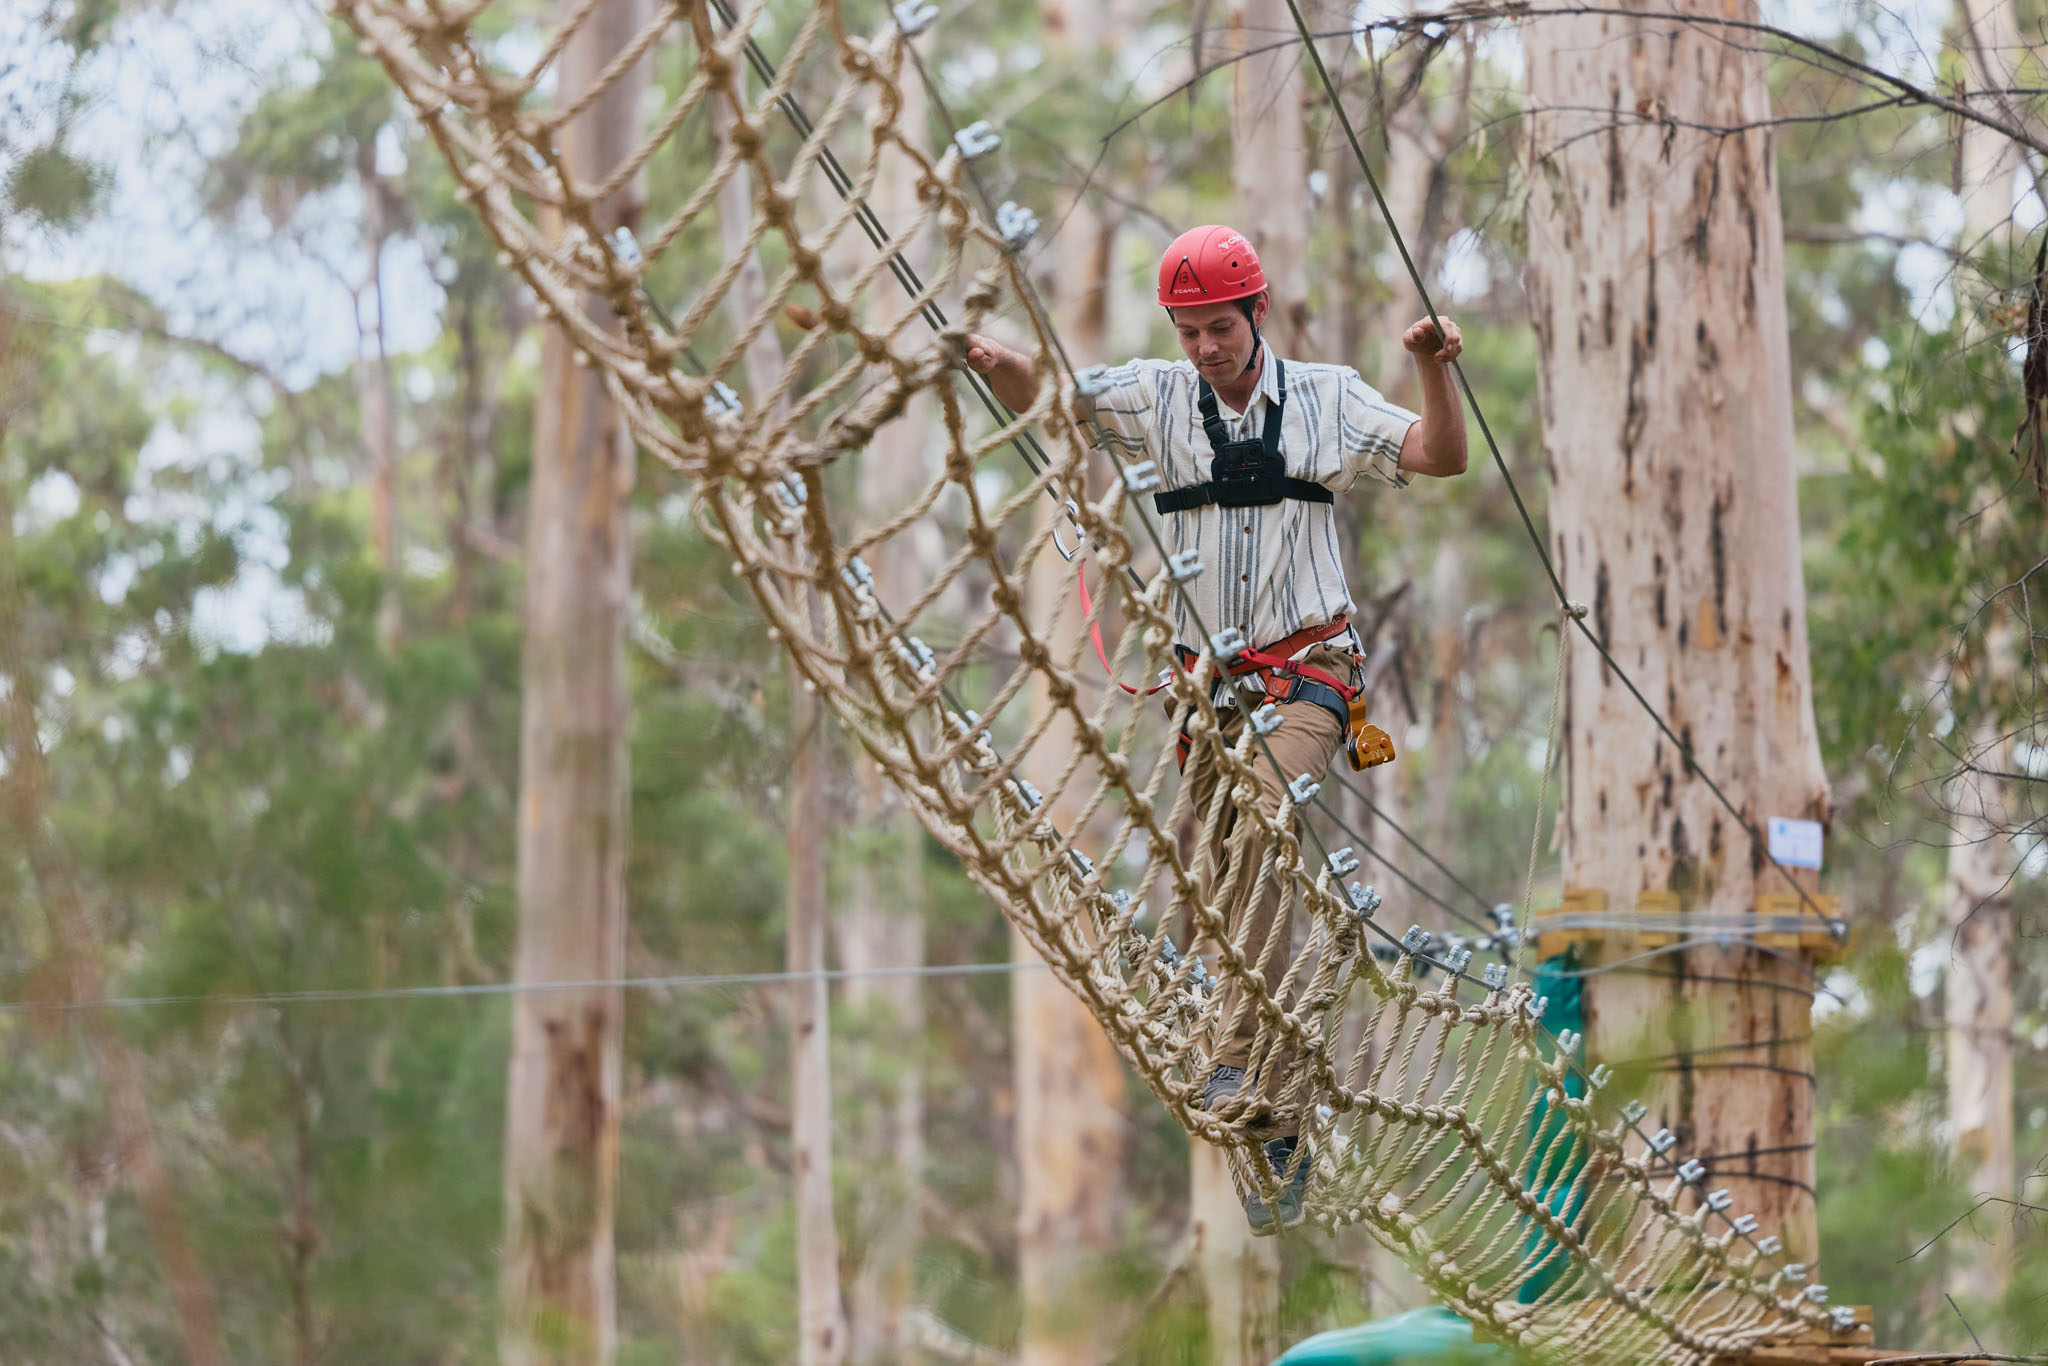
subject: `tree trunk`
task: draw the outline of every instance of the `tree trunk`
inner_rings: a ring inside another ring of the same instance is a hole
[[[832,768],[823,725],[824,708],[792,672],[790,702],[791,769],[786,851],[786,967],[790,974],[792,1161],[797,1224],[799,1359],[803,1366],[835,1366],[847,1357],[849,1331],[838,1284],[839,1244],[834,1205],[830,1006],[827,961],[826,855],[829,848]],[[720,190],[718,205],[721,247],[728,260],[747,250],[747,225],[755,214],[751,176],[743,163]],[[785,357],[771,327],[755,334],[742,356],[748,403],[757,407],[774,391]],[[767,298],[766,273],[757,254],[743,264],[725,301],[735,330],[743,329],[761,310]],[[824,639],[823,603],[808,585],[801,594],[815,635]],[[733,118],[722,99],[712,104],[714,136],[723,142]]]
[[[1781,217],[1762,56],[1717,34],[1664,20],[1592,16],[1534,21],[1526,30],[1532,164],[1528,280],[1542,366],[1541,402],[1554,552],[1570,596],[1591,605],[1591,625],[1753,827],[1776,815],[1824,821],[1828,802],[1814,727],[1797,521]],[[1588,1056],[1615,1062],[1642,1059],[1653,1128],[1660,1121],[1733,1195],[1801,1261],[1815,1254],[1809,970],[1755,949],[1699,946],[1648,965],[1657,975],[1595,975],[1586,982]],[[1791,888],[1584,642],[1571,647],[1565,705],[1564,883],[1601,892],[1625,916],[1643,891],[1675,891],[1686,913],[1750,913],[1759,895]],[[1751,128],[1722,138],[1637,121],[1642,109],[1694,124]],[[1628,938],[1610,938],[1592,952],[1602,962],[1638,951]],[[1683,0],[1678,12],[1732,13],[1699,0]]]
[[[624,968],[628,769],[625,657],[630,579],[628,501],[633,475],[634,444],[594,371],[577,367],[562,332],[551,329],[544,344],[528,514],[517,887],[519,931],[515,978],[522,983],[563,980],[615,983]],[[613,1228],[619,1147],[622,999],[617,985],[515,994],[504,1163],[505,1205],[500,1356],[513,1364],[609,1362],[616,1346]],[[562,132],[564,161],[587,183],[621,160],[637,136],[646,64],[640,63]],[[557,65],[564,95],[585,89],[644,21],[645,0],[605,0],[572,38]],[[593,211],[599,233],[633,222],[638,190],[626,189]],[[608,317],[607,303],[593,296],[582,304],[592,318]]]
[[[869,1102],[854,1114],[860,1182],[859,1239],[863,1252],[849,1288],[850,1359],[860,1366],[889,1366],[916,1358],[911,1313],[923,1172],[924,991],[916,979],[858,975],[922,964],[924,957],[923,835],[900,794],[874,763],[863,754],[853,759],[855,826],[862,840],[848,867],[846,905],[837,927],[840,963],[849,973],[843,998],[863,1037],[852,1063]],[[927,482],[935,410],[922,395],[870,442],[861,465],[862,525],[877,525],[908,503]],[[915,600],[922,583],[917,547],[910,537],[895,537],[868,553],[878,599],[894,608]],[[872,201],[883,223],[894,230],[917,213],[915,179],[905,161],[893,157],[882,169]],[[925,116],[925,98],[915,79],[905,82],[900,127],[921,127]],[[900,310],[901,298],[887,281],[874,302],[881,316]],[[921,269],[916,242],[897,243]]]
[[[797,1219],[799,1359],[803,1366],[835,1366],[846,1357],[847,1334],[838,1285],[838,1247],[833,1206],[832,1105],[828,983],[825,979],[826,916],[823,853],[827,836],[827,755],[824,747],[823,708],[814,695],[792,680],[790,713],[793,747],[787,844],[789,875],[786,899],[788,970],[795,976],[790,985],[792,1041],[792,1160]],[[823,633],[822,606],[815,594],[808,595],[813,630]]]
[[[1097,1289],[1097,1278],[1121,1223],[1125,1082],[1122,1065],[1108,1039],[1082,1002],[1038,965],[1037,953],[1012,929],[1012,955],[1025,969],[1013,975],[1011,988],[1019,1194],[1018,1253],[1024,1316],[1020,1335],[1019,1366],[1080,1366],[1100,1361],[1104,1341],[1113,1340],[1112,1297]],[[1050,282],[1056,323],[1076,358],[1100,356],[1106,344],[1108,276],[1113,254],[1105,244],[1102,217],[1093,203],[1076,203],[1042,269]],[[1048,546],[1030,572],[1029,613],[1048,641],[1075,640],[1081,622],[1071,568]],[[1092,4],[1062,2],[1043,8],[1051,46],[1067,53],[1094,54],[1105,40],[1101,14]],[[1056,721],[1025,758],[1024,775],[1049,793],[1074,739],[1072,725]],[[1064,832],[1074,830],[1078,802],[1063,795],[1051,802],[1050,817]],[[1033,681],[1031,700],[1033,722],[1051,705],[1040,677]],[[1063,514],[1046,499],[1040,515],[1063,519]]]
[[[2012,968],[2015,906],[2010,891],[2018,860],[2011,834],[2015,804],[2007,782],[1972,771],[1959,776],[1946,792],[1951,840],[1941,904],[1950,952],[1944,991],[1946,1114],[1955,1147],[1955,1175],[1972,1197],[2017,1197]],[[1967,122],[1960,129],[1964,224],[1959,249],[1979,259],[1992,290],[2013,285],[2013,190],[2021,160],[2009,139]],[[2004,90],[2015,85],[2012,56],[2021,43],[2012,6],[1987,0],[1957,0],[1967,81],[1978,90]],[[2011,772],[2010,747],[2001,741],[1995,706],[2011,693],[2014,661],[2013,624],[1996,604],[1988,612],[1979,720],[1971,728],[1969,753],[1982,767]],[[1988,1240],[1959,1236],[1949,1265],[1948,1288],[1957,1297],[1979,1302],[1999,1300],[2011,1276],[2012,1239],[1996,1231]],[[1989,330],[1978,302],[1959,290],[1956,302],[1965,336],[1982,339]],[[2005,500],[1991,497],[1975,534],[1992,537],[2010,513]],[[1975,1226],[2002,1231],[2011,1207],[1993,1205]]]

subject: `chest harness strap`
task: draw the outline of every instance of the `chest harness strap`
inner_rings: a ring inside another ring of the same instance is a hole
[[[1334,503],[1331,491],[1320,484],[1287,475],[1280,447],[1281,422],[1286,396],[1284,364],[1274,355],[1276,394],[1267,407],[1261,437],[1257,440],[1230,441],[1222,422],[1214,389],[1198,376],[1198,408],[1207,441],[1212,451],[1211,478],[1206,482],[1154,493],[1154,506],[1159,513],[1184,512],[1211,504],[1222,507],[1268,506],[1289,499],[1326,504]]]

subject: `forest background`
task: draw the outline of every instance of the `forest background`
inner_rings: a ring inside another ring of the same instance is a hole
[[[0,888],[0,1352],[16,1362],[173,1361],[191,1355],[196,1314],[234,1361],[489,1361],[497,1352],[507,1054],[514,952],[522,582],[542,326],[383,75],[317,7],[218,0],[13,6],[0,25],[0,668],[6,707]],[[1827,879],[1858,931],[1816,1008],[1823,1264],[1837,1303],[1874,1303],[1885,1344],[2048,1349],[2048,1039],[2048,848],[2033,817],[2048,767],[2027,589],[2041,585],[2043,499],[2018,434],[2043,381],[2022,375],[2044,209],[2024,160],[1972,160],[1960,124],[1911,104],[1869,109],[1834,67],[1771,44],[1816,710],[1833,797]],[[796,727],[780,658],[673,481],[643,471],[633,500],[628,974],[625,1055],[616,1281],[619,1361],[781,1362],[797,1356],[791,987],[783,980]],[[843,738],[827,734],[815,784],[836,966],[962,969],[838,982],[830,1019],[837,1267],[856,1346],[903,1341],[928,1360],[1008,1360],[1030,1333],[1020,1288],[1019,1190],[1038,1154],[1017,1140],[1011,937],[940,849],[879,820]],[[1003,192],[1038,211],[1035,271],[1102,255],[1104,359],[1173,351],[1145,287],[1160,245],[1187,222],[1259,219],[1234,208],[1233,125],[1283,68],[1229,58],[1285,36],[1266,5],[1043,2],[963,6],[928,37],[948,100],[999,122]],[[1424,498],[1376,499],[1357,525],[1356,588],[1393,643],[1378,701],[1405,753],[1382,797],[1487,900],[1516,900],[1546,745],[1545,600],[1503,487],[1479,471]],[[1538,469],[1537,368],[1521,281],[1528,175],[1515,30],[1467,25],[1332,44],[1420,263],[1468,338],[1467,365],[1513,464]],[[1216,1269],[1193,1238],[1187,1140],[1132,1088],[1120,1107],[1096,1286],[1119,1360],[1211,1360]],[[1344,360],[1411,400],[1395,334],[1419,312],[1325,106],[1300,105],[1313,171],[1289,204],[1308,285],[1302,353]],[[1944,1046],[1956,849],[1991,850],[2001,874],[1976,907],[2012,920],[2012,1170],[1997,1201],[1957,1156]],[[1934,93],[1969,83],[1971,13],[1932,4],[1769,7],[1765,18]],[[1275,1341],[1420,1303],[1412,1282],[1356,1235],[1289,1240],[1277,1266]],[[2042,10],[2004,6],[2013,116],[2039,128]],[[1995,749],[2014,795],[1987,827],[1969,768]],[[1993,617],[2020,622],[2017,667],[1990,667]],[[1389,922],[1433,921],[1428,904],[1388,886]],[[1321,31],[1385,16],[1311,6]],[[513,50],[539,6],[505,7]]]

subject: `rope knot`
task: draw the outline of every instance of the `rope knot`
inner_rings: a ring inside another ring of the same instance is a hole
[[[1589,615],[1590,610],[1587,604],[1573,600],[1566,600],[1561,609],[1564,615],[1571,620],[1582,621]]]

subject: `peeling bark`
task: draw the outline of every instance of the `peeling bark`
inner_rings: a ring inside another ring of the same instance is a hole
[[[617,981],[624,969],[628,775],[625,657],[630,583],[628,500],[633,477],[634,445],[594,370],[577,368],[563,333],[552,329],[544,342],[529,508],[522,678],[516,981]],[[515,1366],[610,1362],[617,1346],[613,1229],[619,1150],[622,1014],[621,989],[609,986],[515,994],[504,1160],[505,1234],[501,1273],[500,1357]],[[644,61],[562,132],[564,160],[586,181],[623,159],[637,135]],[[645,0],[604,0],[569,43],[557,66],[565,92],[585,88],[644,22]],[[627,188],[597,209],[602,234],[637,217],[638,189]],[[582,304],[592,318],[608,317],[608,304],[593,296]]]
[[[1826,820],[1827,794],[1814,726],[1797,521],[1782,240],[1774,155],[1767,131],[1717,137],[1615,119],[1612,111],[1657,109],[1709,125],[1748,125],[1769,115],[1761,58],[1691,26],[1670,31],[1611,15],[1546,19],[1528,26],[1530,294],[1543,369],[1543,422],[1553,530],[1567,592],[1591,603],[1593,627],[1747,819],[1760,828],[1772,815]],[[1816,1250],[1812,1196],[1815,1165],[1810,1143],[1813,1099],[1805,970],[1756,950],[1699,947],[1649,965],[1665,976],[1593,976],[1587,984],[1588,1055],[1616,1060],[1696,1053],[1690,1061],[1648,1064],[1650,1109],[1739,1201],[1804,1261]],[[1685,759],[1661,738],[1610,669],[1583,643],[1574,649],[1566,678],[1564,883],[1603,891],[1625,913],[1643,890],[1675,890],[1684,912],[1747,913],[1760,893],[1791,890]],[[1624,939],[1599,950],[1612,959],[1638,950]],[[1596,90],[1609,113],[1577,114]]]

